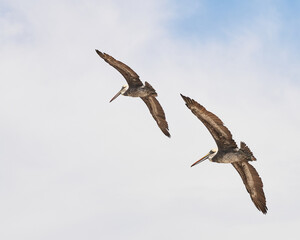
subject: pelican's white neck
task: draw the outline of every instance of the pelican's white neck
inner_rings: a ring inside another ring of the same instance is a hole
[[[128,84],[124,84],[126,85],[123,85],[121,91],[120,92],[122,95],[129,89],[129,85]]]
[[[208,154],[207,156],[210,162],[211,160],[212,162],[212,158],[217,154],[218,150],[216,149],[212,149]]]

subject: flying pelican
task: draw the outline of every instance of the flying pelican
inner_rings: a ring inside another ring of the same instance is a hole
[[[156,98],[157,94],[154,88],[147,82],[145,82],[145,86],[141,81],[137,73],[133,71],[130,67],[123,63],[115,59],[111,56],[105,53],[103,53],[96,49],[97,54],[102,58],[109,64],[121,73],[126,80],[128,84],[124,85],[121,89],[110,101],[111,103],[115,99],[121,94],[125,96],[140,97],[144,101],[157,124],[161,130],[166,136],[170,137],[170,135],[164,111],[160,104]]]
[[[253,166],[249,164],[249,161],[256,161],[256,159],[246,144],[243,142],[240,143],[240,148],[237,147],[236,142],[232,139],[232,135],[228,129],[218,117],[212,113],[206,110],[204,107],[194,100],[181,94],[181,95],[187,106],[198,119],[202,121],[213,137],[219,149],[213,149],[205,156],[191,165],[191,167],[207,159],[213,162],[224,163],[231,163],[238,172],[241,177],[246,188],[253,202],[258,210],[265,214],[266,214],[268,209],[266,205],[266,201],[263,189],[263,184],[261,179],[257,172]]]

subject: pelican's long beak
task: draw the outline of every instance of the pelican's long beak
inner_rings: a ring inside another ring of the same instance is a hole
[[[192,167],[202,162],[207,159],[208,159],[208,158],[210,155],[210,153],[209,153],[202,158],[191,165],[191,167]]]
[[[111,102],[119,96],[122,92],[123,88],[109,101]]]

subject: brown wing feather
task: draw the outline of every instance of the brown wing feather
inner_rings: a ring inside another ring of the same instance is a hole
[[[131,87],[138,87],[143,85],[144,84],[140,81],[139,77],[136,72],[135,72],[128,66],[120,61],[117,60],[111,56],[105,53],[103,53],[96,49],[96,53],[108,63],[121,73],[126,80],[130,88]]]
[[[147,97],[142,97],[140,98],[144,101],[153,117],[157,123],[157,124],[162,131],[166,136],[170,137],[170,134],[168,128],[168,124],[166,120],[165,114],[162,107],[161,106],[157,99],[153,96],[149,96]]]
[[[193,112],[193,114],[197,116],[199,120],[201,120],[213,137],[220,151],[221,150],[225,150],[233,148],[237,148],[237,146],[235,142],[232,138],[232,134],[231,133],[228,129],[218,117],[212,113],[206,110],[204,107],[194,100],[181,94],[181,95],[185,102],[187,107]]]
[[[266,205],[266,201],[263,189],[263,184],[261,179],[254,167],[247,162],[234,162],[236,163],[232,163],[232,164],[238,172],[241,177],[246,188],[253,202],[259,211],[264,212],[262,213],[266,214],[268,209]]]

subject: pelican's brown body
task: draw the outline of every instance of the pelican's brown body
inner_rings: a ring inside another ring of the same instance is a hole
[[[128,85],[123,86],[121,90],[113,97],[112,102],[116,98],[121,94],[125,96],[140,97],[144,101],[148,108],[151,114],[159,127],[164,134],[169,137],[171,136],[169,132],[168,123],[167,123],[164,111],[162,107],[156,98],[157,94],[154,88],[147,82],[145,82],[145,86],[141,81],[137,73],[133,71],[130,67],[120,61],[117,60],[111,56],[105,53],[103,53],[96,49],[96,53],[109,64],[121,73],[125,79],[127,81]]]
[[[142,97],[140,98],[152,96],[155,97],[157,96],[157,94],[154,88],[147,82],[145,82],[145,85],[139,87],[133,88],[129,88],[125,91],[123,95],[125,96],[138,97]]]
[[[266,200],[263,189],[263,184],[261,179],[259,175],[253,166],[248,162],[256,160],[251,151],[245,143],[241,141],[240,148],[238,148],[235,141],[234,141],[230,132],[220,119],[214,114],[206,110],[204,107],[194,100],[188,97],[181,95],[185,102],[187,107],[191,110],[193,114],[197,116],[200,121],[204,124],[209,131],[213,137],[218,147],[218,150],[211,150],[207,155],[196,162],[191,166],[193,166],[201,162],[207,158],[213,162],[224,163],[231,163],[237,171],[241,177],[246,188],[253,202],[259,211],[266,214],[268,209],[266,205]]]
[[[241,145],[239,149],[238,148],[232,149],[228,151],[218,151],[216,155],[211,159],[212,162],[225,163],[232,163],[244,161],[246,162],[251,161],[255,161],[256,159],[250,150],[244,142],[241,142]]]

